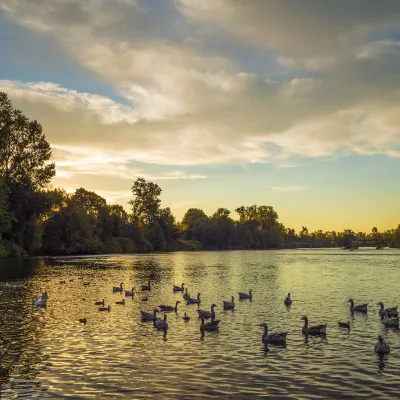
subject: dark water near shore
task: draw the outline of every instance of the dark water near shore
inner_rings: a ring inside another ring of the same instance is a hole
[[[384,301],[386,308],[399,304],[400,251],[363,249],[353,252],[333,249],[307,250],[206,252],[127,256],[111,256],[16,260],[0,260],[0,373],[1,399],[48,398],[58,399],[121,398],[132,399],[150,397],[164,399],[215,398],[222,399],[245,398],[296,398],[300,399],[347,398],[400,398],[400,333],[392,329],[385,329],[378,316],[377,301]],[[219,333],[209,333],[201,341],[196,306],[181,304],[177,313],[168,313],[169,328],[166,338],[149,323],[141,323],[140,310],[150,310],[161,304],[173,304],[183,296],[172,293],[172,284],[186,283],[192,297],[201,292],[201,309],[208,309],[213,302],[217,304],[217,319],[221,319]],[[112,292],[112,287],[124,282],[125,288],[138,288],[150,278],[153,286],[146,303],[141,301],[143,294],[139,291],[133,299],[127,297],[125,307],[114,304],[124,296]],[[286,348],[270,346],[267,352],[261,342],[262,330],[258,325],[266,321],[272,331],[289,331]],[[308,314],[311,324],[328,323],[327,338],[305,338],[301,334],[301,317]],[[374,354],[373,348],[381,333],[393,349],[383,360]],[[353,297],[356,303],[370,303],[369,315],[351,315],[346,300]],[[41,287],[49,292],[48,308],[39,310],[31,304]],[[253,302],[236,300],[237,292],[253,288]],[[237,302],[235,311],[223,311],[221,302],[233,296]],[[110,313],[99,313],[94,301],[104,299],[112,308]],[[289,310],[282,303],[288,291],[292,293],[293,304]],[[350,321],[351,333],[337,327],[338,320]],[[182,319],[185,311],[193,318],[186,325]],[[89,321],[85,326],[77,321],[84,317]],[[18,279],[26,279],[27,286],[20,285]]]

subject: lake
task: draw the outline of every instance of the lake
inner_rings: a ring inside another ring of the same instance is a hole
[[[1,398],[9,399],[26,398],[79,399],[102,398],[218,399],[289,398],[305,399],[342,398],[398,398],[400,394],[400,333],[393,329],[386,329],[379,318],[377,302],[382,300],[387,308],[399,304],[400,251],[363,249],[351,252],[338,249],[302,249],[273,251],[186,252],[167,254],[42,258],[19,260],[0,260],[0,374]],[[172,284],[186,283],[192,298],[201,293],[201,309],[209,310],[211,304],[216,303],[216,318],[221,320],[219,332],[209,333],[201,340],[196,305],[186,305],[180,293],[173,293]],[[168,313],[169,328],[166,335],[154,329],[151,322],[142,323],[140,310],[150,311],[162,304],[175,305],[175,300],[182,300],[177,313]],[[271,331],[289,331],[286,347],[270,345],[266,349],[261,341],[263,330],[259,325],[267,321]],[[307,315],[311,325],[327,323],[327,337],[304,337],[301,333],[303,315]],[[126,305],[115,305],[124,295],[111,292],[121,281],[128,290],[134,286],[138,293],[132,298],[126,297]],[[380,333],[391,346],[392,352],[383,358],[374,353],[373,348]],[[47,309],[37,309],[32,303],[40,288],[48,291],[49,299]],[[356,304],[369,303],[368,315],[350,314],[348,298],[353,298]],[[235,311],[223,311],[222,302],[234,295],[236,304]],[[147,294],[149,301],[141,301],[144,295],[139,288],[150,279],[153,287]],[[237,293],[252,288],[254,299],[239,301]],[[100,312],[93,302],[104,299],[111,312]],[[284,306],[283,301],[289,291],[294,302],[289,309]],[[337,321],[350,321],[352,331],[337,327]],[[192,319],[186,323],[181,319],[185,311]],[[87,325],[79,323],[79,319],[87,317]],[[19,283],[21,279],[27,280],[26,286]]]

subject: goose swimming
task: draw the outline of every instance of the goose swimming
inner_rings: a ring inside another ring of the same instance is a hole
[[[42,300],[48,300],[48,294],[46,290],[43,294],[42,292],[41,299]]]
[[[141,301],[148,301],[148,297],[146,296],[142,298]]]
[[[105,304],[104,299],[101,301],[97,301],[96,300],[95,305],[103,305],[104,307]]]
[[[122,292],[123,290],[123,282],[122,284],[121,282],[119,287],[113,287],[112,290],[114,292]]]
[[[290,306],[292,303],[291,295],[289,292],[286,298],[285,297],[284,303],[286,306]]]
[[[141,291],[150,291],[151,289],[151,283],[149,279],[148,284],[149,285],[142,285],[141,289],[143,290]]]
[[[185,311],[183,319],[185,322],[188,322],[190,319],[189,315],[188,317]]]
[[[181,286],[174,285],[173,288],[173,292],[183,292],[184,290],[184,284],[183,282]]]
[[[382,321],[385,326],[388,327],[394,327],[398,328],[399,326],[399,318],[397,317],[393,317],[391,318],[390,319],[388,314],[385,310]]]
[[[349,321],[347,322],[338,322],[338,326],[342,328],[347,328],[350,332],[350,323]]]
[[[120,305],[125,305],[125,299],[121,300],[123,301],[116,301],[115,304]]]
[[[143,322],[146,321],[155,321],[157,319],[156,315],[159,311],[158,309],[154,309],[152,314],[144,311],[141,311],[141,318]]]
[[[326,330],[327,324],[323,324],[310,327],[308,327],[308,317],[306,316],[304,316],[300,319],[304,320],[304,325],[302,329],[302,333],[305,335],[313,335],[326,334]]]
[[[81,323],[86,324],[87,323],[87,319],[85,318],[81,319],[79,319],[79,323]]]
[[[166,331],[168,329],[167,316],[168,315],[164,314],[164,318],[163,320],[159,319],[154,320],[154,327],[159,330],[164,330]]]
[[[224,310],[233,310],[235,308],[234,297],[233,295],[230,302],[228,301],[223,301],[223,306]]]
[[[189,289],[185,288],[185,293],[183,294],[183,298],[186,300],[190,299],[190,294],[189,296],[188,290]]]
[[[88,282],[83,283],[84,286],[88,286],[91,284]]]
[[[382,317],[384,316],[385,312],[387,313],[388,317],[398,317],[398,306],[391,308],[384,309],[384,305],[382,302],[378,302],[377,305],[380,305],[379,315]]]
[[[128,297],[134,297],[134,289],[133,286],[131,291],[125,290],[125,296]]]
[[[47,299],[42,299],[41,296],[37,295],[35,301],[34,300],[34,305],[40,307],[46,307],[47,305]]]
[[[389,344],[385,342],[382,336],[381,335],[378,337],[378,341],[374,347],[375,354],[376,353],[381,354],[385,354],[390,353],[390,348]]]
[[[212,304],[211,307],[211,311],[199,310],[197,310],[199,317],[199,318],[203,318],[206,319],[210,318],[214,319],[215,317],[215,313],[214,308],[218,306],[214,305],[216,304]]]
[[[270,333],[269,334],[268,328],[268,324],[264,323],[258,326],[263,327],[264,327],[264,332],[262,337],[262,341],[264,344],[271,343],[282,343],[280,344],[286,343],[286,338],[288,334],[288,332]]]
[[[249,293],[247,293],[239,292],[239,299],[252,299],[252,288],[251,290],[250,288]]]
[[[97,310],[105,312],[103,311],[109,311],[107,312],[111,311],[111,307],[110,306],[106,307],[101,307]]]
[[[200,299],[200,293],[198,293],[197,298],[190,298],[186,300],[187,302],[187,304],[200,304],[201,300]]]
[[[177,312],[178,306],[179,303],[180,305],[180,301],[176,301],[176,303],[175,307],[166,305],[161,305],[160,304],[159,309],[164,312],[169,312],[173,311]]]
[[[202,334],[206,331],[209,332],[215,331],[218,330],[218,325],[219,327],[220,320],[214,320],[210,322],[205,323],[204,320],[204,318],[202,318],[201,321],[200,330]]]
[[[354,311],[358,312],[367,313],[368,309],[367,308],[368,304],[363,304],[355,306],[354,307],[354,303],[353,299],[349,299],[348,302],[350,302],[350,311]]]

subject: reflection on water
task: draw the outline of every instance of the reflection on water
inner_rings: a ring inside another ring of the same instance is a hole
[[[400,252],[393,250],[384,251],[364,250],[349,252],[331,250],[314,250],[210,252],[128,256],[68,257],[54,259],[0,260],[0,375],[1,397],[8,399],[37,397],[44,398],[234,398],[345,398],[397,398],[400,393],[400,339],[398,330],[384,327],[379,317],[377,302],[382,300],[387,308],[398,304]],[[201,309],[209,310],[212,303],[217,303],[216,318],[221,320],[218,332],[201,332],[196,304],[186,305],[180,292],[173,293],[172,284],[186,284],[192,297],[201,292]],[[154,329],[153,322],[141,322],[141,310],[151,312],[162,304],[174,306],[177,300],[181,300],[178,311],[167,313],[168,331]],[[264,345],[261,340],[263,332],[259,325],[267,322],[271,332],[289,331],[286,346]],[[303,314],[309,317],[310,326],[328,323],[326,337],[316,336],[305,337],[301,334]],[[393,352],[382,357],[374,355],[373,348],[380,333],[391,346]],[[36,308],[33,304],[34,296],[42,290],[47,290],[49,297],[47,308]],[[356,304],[369,303],[369,314],[350,313],[348,298],[353,298]],[[132,298],[111,290],[121,282],[129,291],[133,286],[138,293]],[[235,310],[223,310],[222,301],[228,300],[235,295]],[[94,303],[105,298],[105,307],[111,305],[111,312],[100,312]],[[253,290],[253,300],[239,300],[238,293]],[[289,291],[294,302],[290,307],[284,306],[283,301]],[[338,327],[337,321],[350,321],[351,331]],[[151,280],[151,291],[142,293],[139,288]],[[190,318],[187,323],[182,318],[185,311]],[[125,305],[115,304],[124,298]],[[79,323],[86,317],[87,323]]]

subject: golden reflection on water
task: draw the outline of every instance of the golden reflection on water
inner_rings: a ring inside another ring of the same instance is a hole
[[[385,329],[378,317],[377,301],[383,301],[388,308],[397,305],[400,252],[363,250],[351,253],[338,250],[299,250],[295,251],[262,251],[183,253],[129,256],[109,256],[27,260],[0,264],[0,375],[1,393],[4,398],[22,398],[37,395],[41,397],[110,398],[139,398],[143,397],[182,398],[186,396],[202,398],[245,398],[264,397],[321,398],[357,394],[357,398],[370,398],[385,393],[389,398],[400,394],[399,331]],[[201,292],[201,309],[209,310],[212,303],[217,303],[216,318],[221,320],[219,332],[201,334],[196,304],[186,305],[180,292],[173,293],[172,284],[186,284],[192,297]],[[168,331],[157,331],[151,322],[141,322],[140,310],[150,311],[162,304],[174,305],[177,299],[182,301],[177,312],[167,313]],[[271,331],[289,331],[287,346],[262,345],[262,330],[258,325],[267,321]],[[301,335],[301,315],[308,315],[311,325],[328,323],[327,337],[305,337]],[[391,355],[379,358],[372,352],[379,333],[392,345]],[[358,303],[370,303],[369,315],[350,314],[347,301],[351,296]],[[37,309],[31,302],[42,287],[50,294],[47,309]],[[28,285],[10,289],[3,283],[9,278],[27,278]],[[127,291],[134,287],[137,293],[133,298],[111,291],[122,282]],[[222,301],[228,300],[235,295],[236,310],[223,310]],[[238,300],[238,293],[253,289],[253,300]],[[104,299],[111,312],[99,312],[95,302]],[[339,320],[350,321],[351,332],[337,327]],[[282,304],[288,292],[292,293],[293,305],[288,308]],[[152,281],[152,291],[142,293],[140,287]],[[185,311],[191,318],[188,323],[182,320]],[[81,318],[87,318],[87,324],[79,323]],[[124,298],[125,305],[115,304]],[[141,301],[146,293],[148,301]]]

